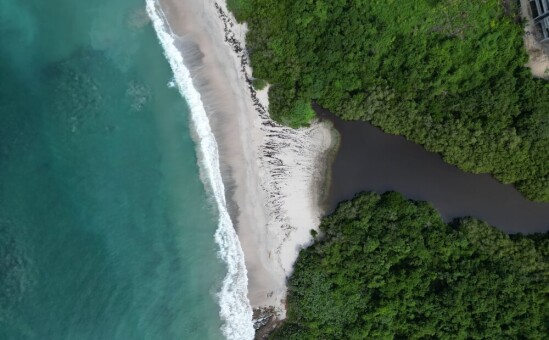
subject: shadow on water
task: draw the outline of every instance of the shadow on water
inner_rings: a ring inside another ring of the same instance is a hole
[[[330,212],[334,210],[339,202],[350,199],[359,191],[374,191],[380,193],[387,191],[397,191],[411,199],[428,201],[438,210],[446,221],[459,217],[470,216],[481,219],[508,233],[528,233],[549,231],[549,203],[532,202],[523,197],[512,185],[504,185],[488,175],[467,173],[444,162],[438,154],[426,151],[422,146],[411,142],[400,136],[387,134],[366,122],[347,122],[342,120],[325,110],[315,107],[316,112],[322,117],[331,120],[340,134],[340,146],[332,167],[332,180],[327,205]]]

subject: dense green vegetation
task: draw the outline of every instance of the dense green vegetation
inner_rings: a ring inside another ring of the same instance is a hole
[[[226,1],[228,9],[235,15],[235,18],[239,21],[243,21],[251,12],[252,14],[252,1],[248,0],[228,0]]]
[[[246,20],[250,28],[247,39],[254,76],[272,84],[269,95],[271,115],[279,121],[292,126],[304,125],[314,116],[308,105],[314,101],[345,119],[370,121],[388,133],[401,134],[435,152],[441,153],[446,161],[470,172],[490,173],[504,183],[513,183],[530,199],[549,202],[549,88],[546,82],[533,79],[525,64],[528,58],[523,46],[523,30],[518,18],[518,2],[497,0],[422,0],[412,1],[370,0],[230,0],[229,6],[236,14],[238,20]]]
[[[256,90],[260,90],[264,89],[267,85],[267,83],[265,80],[256,78],[252,80],[252,84],[253,86]]]
[[[289,284],[287,320],[271,338],[278,339],[411,339],[545,339],[549,331],[549,235],[509,236],[480,221],[467,218],[448,225],[443,222],[437,212],[425,202],[408,201],[396,193],[377,194],[367,193],[340,205],[334,214],[325,218],[321,225],[321,234],[313,246],[301,251]]]

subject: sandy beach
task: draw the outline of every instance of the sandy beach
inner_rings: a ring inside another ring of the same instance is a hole
[[[219,147],[219,154],[230,214],[243,250],[248,277],[248,299],[255,310],[271,307],[281,319],[285,317],[286,278],[291,274],[293,265],[300,250],[311,242],[310,230],[317,228],[323,212],[321,206],[325,183],[327,159],[334,140],[330,123],[317,121],[307,128],[295,130],[275,124],[268,116],[267,89],[256,93],[250,85],[251,75],[244,43],[246,27],[237,23],[227,9],[223,1],[217,2],[210,0],[161,0],[160,4],[175,35],[186,66],[190,71],[194,85],[199,92]]]

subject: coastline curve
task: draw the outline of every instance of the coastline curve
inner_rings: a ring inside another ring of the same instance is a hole
[[[248,280],[243,251],[239,240],[228,212],[224,184],[221,176],[218,144],[212,131],[206,111],[199,92],[195,88],[189,71],[186,67],[182,56],[175,44],[175,37],[170,28],[163,12],[155,0],[146,0],[147,13],[152,22],[161,46],[173,72],[175,85],[183,97],[187,100],[191,114],[191,123],[193,130],[199,162],[201,177],[207,189],[210,190],[219,214],[218,225],[215,235],[215,240],[219,247],[218,256],[226,265],[228,271],[222,283],[221,291],[217,295],[220,307],[220,316],[223,322],[221,329],[226,339],[253,339],[255,332],[252,320],[252,310],[248,297]]]

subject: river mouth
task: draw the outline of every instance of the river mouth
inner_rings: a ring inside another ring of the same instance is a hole
[[[343,121],[328,111],[314,106],[320,117],[331,120],[340,135],[340,144],[331,170],[332,178],[326,204],[328,213],[332,212],[340,201],[351,199],[356,193],[363,191],[372,191],[380,193],[388,191],[397,191],[410,199],[427,201],[439,211],[444,220],[448,222],[459,217],[471,216],[482,220],[507,233],[527,233],[544,232],[549,230],[549,203],[533,202],[526,199],[511,185],[502,184],[487,174],[474,174],[465,172],[443,161],[440,155],[427,151],[421,146],[405,139],[404,137],[388,134],[367,122],[355,121]]]

